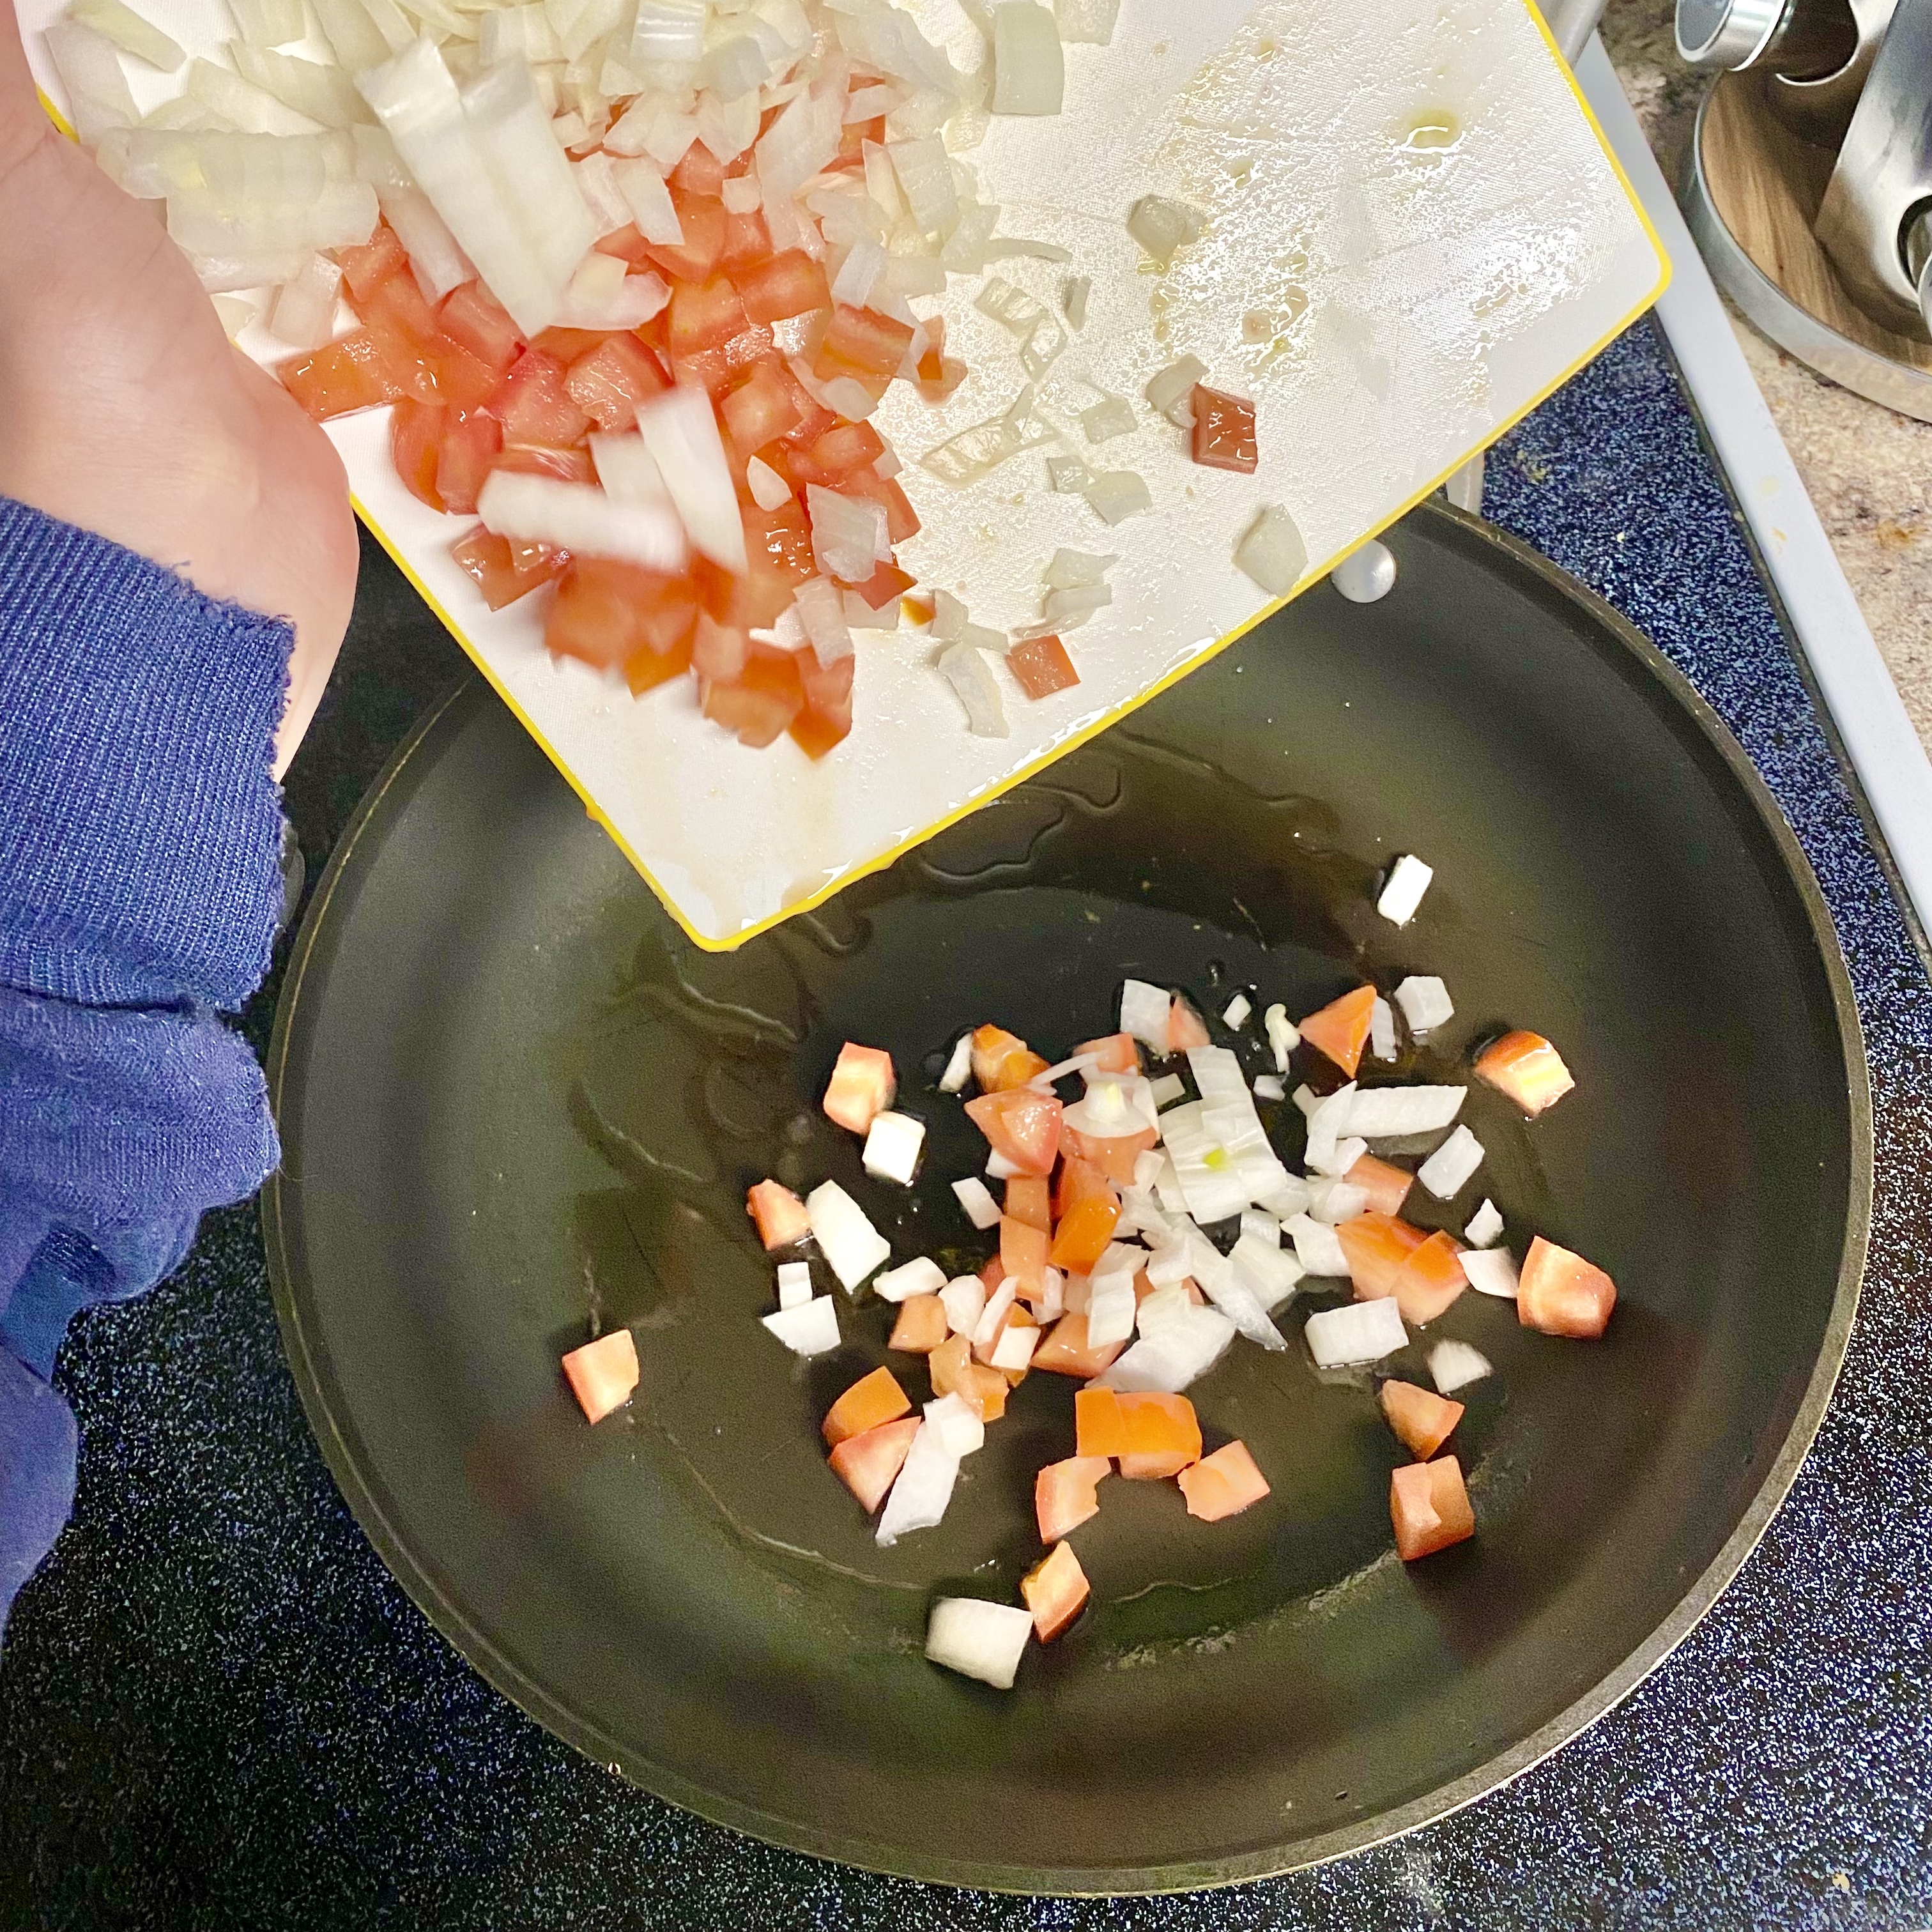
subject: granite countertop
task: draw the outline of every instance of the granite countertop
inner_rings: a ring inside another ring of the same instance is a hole
[[[1733,328],[1922,741],[1932,748],[1932,426],[1897,414],[1820,378],[1733,314]],[[1612,0],[1602,22],[1603,39],[1666,177],[1676,185],[1689,146],[1696,108],[1708,83],[1678,57],[1672,38],[1673,0]]]

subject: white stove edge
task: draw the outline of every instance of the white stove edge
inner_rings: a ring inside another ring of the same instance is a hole
[[[1586,98],[1672,257],[1676,274],[1656,310],[1874,814],[1922,927],[1932,927],[1932,763],[1918,737],[1736,338],[1730,320],[1599,38],[1593,36],[1575,69]]]

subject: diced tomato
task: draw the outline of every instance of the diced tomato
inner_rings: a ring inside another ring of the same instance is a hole
[[[514,322],[479,281],[461,284],[445,297],[436,313],[440,331],[500,374],[507,372],[524,346],[524,337]]]
[[[595,482],[595,467],[588,448],[582,445],[565,449],[534,444],[509,444],[503,447],[491,468],[550,476],[568,482]]]
[[[764,1249],[768,1252],[802,1240],[809,1232],[809,1217],[802,1201],[793,1191],[775,1180],[766,1178],[748,1190],[747,1211],[754,1221]]]
[[[1034,1616],[1036,1635],[1042,1642],[1052,1641],[1071,1625],[1088,1598],[1090,1586],[1070,1545],[1061,1542],[1021,1580],[1021,1592],[1026,1606]]]
[[[1060,639],[1055,634],[1027,639],[1010,648],[1006,655],[1006,662],[1028,698],[1037,700],[1079,684],[1079,676]]]
[[[886,1346],[902,1352],[928,1354],[944,1343],[950,1330],[945,1306],[936,1294],[911,1296],[901,1304]]]
[[[832,320],[814,353],[814,371],[824,380],[843,375],[890,378],[898,372],[912,340],[914,326],[871,310],[838,303],[834,306]]]
[[[452,554],[461,568],[477,583],[490,610],[500,610],[562,574],[571,560],[568,553],[559,550],[527,562],[515,556],[508,541],[479,526],[452,546]]]
[[[744,308],[736,288],[721,273],[700,284],[680,283],[674,288],[670,308],[669,346],[674,358],[688,358],[710,349],[721,347],[743,331],[747,325]]]
[[[679,244],[646,244],[646,254],[650,262],[674,283],[701,284],[712,276],[723,251],[728,221],[722,202],[712,196],[693,194],[674,185],[670,191],[684,240]]]
[[[1346,994],[1300,1022],[1299,1030],[1304,1041],[1322,1053],[1352,1079],[1356,1075],[1368,1039],[1376,994],[1372,986],[1364,986]]]
[[[1179,1472],[1178,1480],[1190,1514],[1204,1521],[1215,1522],[1245,1510],[1270,1494],[1270,1487],[1245,1444],[1237,1438]]]
[[[1082,1459],[1117,1457],[1130,1453],[1132,1445],[1120,1394],[1114,1390],[1084,1388],[1076,1391],[1076,1455]]]
[[[1052,1545],[1098,1513],[1097,1486],[1100,1480],[1113,1472],[1111,1462],[1106,1456],[1076,1456],[1042,1467],[1036,1474],[1035,1492],[1036,1517],[1041,1541]]]
[[[1580,1256],[1538,1236],[1532,1241],[1520,1272],[1516,1304],[1520,1324],[1551,1334],[1580,1339],[1595,1339],[1603,1334],[1616,1300],[1616,1289],[1610,1276]]]
[[[1052,1225],[1051,1192],[1048,1181],[1042,1177],[1022,1176],[1008,1179],[1005,1184],[1004,1216],[1043,1232],[1051,1233]]]
[[[628,1328],[617,1329],[566,1354],[561,1360],[563,1372],[589,1421],[594,1424],[625,1403],[635,1390],[640,1376],[635,1342]]]
[[[824,1112],[835,1123],[856,1134],[866,1135],[876,1116],[891,1106],[896,1092],[896,1072],[890,1052],[848,1041],[842,1045],[821,1104]]]
[[[1088,1340],[1088,1315],[1083,1311],[1064,1313],[1034,1352],[1032,1366],[1082,1379],[1091,1378],[1111,1366],[1127,1346],[1124,1340],[1090,1346]]]
[[[826,487],[836,487],[856,470],[868,470],[887,451],[884,438],[869,422],[840,422],[829,428],[793,458],[796,465],[810,465],[810,472],[802,467],[796,470],[801,481],[816,482]]]
[[[560,364],[566,366],[606,340],[613,332],[556,326],[545,329],[532,338],[529,346],[546,355]]]
[[[856,661],[850,656],[823,667],[807,654],[799,659],[806,706],[788,728],[794,740],[810,758],[821,758],[850,733],[852,720],[852,692]]]
[[[445,411],[435,471],[435,490],[446,512],[466,515],[476,512],[477,494],[502,448],[501,429],[495,418],[483,410],[463,411],[451,409]]]
[[[564,385],[570,399],[602,430],[628,430],[635,428],[639,405],[670,388],[670,380],[653,354],[632,334],[619,332],[580,356],[569,365]]]
[[[982,1421],[992,1421],[1004,1414],[1009,1385],[1001,1372],[973,1360],[969,1338],[957,1334],[934,1351],[928,1358],[929,1373],[935,1396],[956,1392],[979,1413]]]
[[[1362,1190],[1368,1197],[1367,1207],[1371,1212],[1390,1216],[1398,1215],[1414,1184],[1414,1175],[1407,1170],[1364,1153],[1352,1165],[1344,1178],[1347,1184]]]
[[[882,505],[886,511],[889,538],[895,545],[910,540],[922,527],[920,518],[896,478],[883,478],[868,469],[849,472],[840,485],[844,494],[869,499]]]
[[[1254,406],[1250,401],[1197,383],[1192,393],[1191,406],[1193,416],[1191,453],[1195,463],[1246,474],[1254,473],[1258,464]]]
[[[1546,1039],[1533,1033],[1520,1030],[1507,1034],[1484,1050],[1474,1063],[1477,1075],[1512,1100],[1533,1118],[1575,1087],[1575,1081],[1556,1048]]]
[[[762,449],[797,425],[802,417],[793,398],[793,387],[784,379],[781,364],[769,361],[759,362],[724,396],[721,406],[726,425],[737,450],[748,456]]]
[[[755,208],[742,213],[727,210],[724,240],[718,261],[718,268],[735,277],[741,271],[756,266],[771,259],[772,251],[768,227],[761,211]]]
[[[1382,1298],[1396,1294],[1403,1269],[1425,1238],[1423,1231],[1396,1217],[1370,1211],[1339,1225],[1336,1232],[1348,1264],[1356,1300]]]
[[[751,647],[748,631],[743,627],[721,623],[706,610],[700,609],[694,634],[692,668],[700,678],[708,682],[730,682],[741,674],[748,662]]]
[[[1170,1055],[1178,1054],[1210,1043],[1206,1028],[1199,1015],[1179,994],[1172,996],[1168,1027],[1168,1049]]]
[[[942,379],[944,346],[946,335],[946,322],[943,315],[925,320],[921,325],[926,337],[926,345],[916,364],[917,371],[921,384],[936,383]]]
[[[1088,1274],[1105,1252],[1119,1220],[1120,1202],[1114,1189],[1100,1169],[1076,1158],[1069,1158],[1063,1165],[1057,1208],[1059,1217],[1049,1255],[1052,1265],[1074,1273]]]
[[[1133,1133],[1104,1138],[1090,1136],[1070,1126],[1063,1128],[1063,1142],[1067,1154],[1098,1168],[1114,1186],[1123,1186],[1132,1184],[1138,1156],[1157,1144],[1156,1130],[1148,1127]]]
[[[909,1399],[890,1370],[881,1365],[848,1388],[828,1411],[822,1424],[822,1432],[828,1445],[833,1448],[849,1438],[907,1414],[912,1407]]]
[[[440,455],[447,412],[440,404],[422,403],[406,397],[396,403],[391,423],[391,455],[398,476],[411,494],[433,508],[442,511],[446,508],[436,487]],[[473,512],[473,501],[466,507]]]
[[[649,266],[649,248],[634,222],[593,242],[592,250],[624,260],[633,267]]]
[[[880,1508],[902,1466],[920,1425],[919,1418],[909,1416],[846,1438],[830,1451],[829,1465],[869,1514]]]
[[[1132,1035],[1118,1033],[1082,1043],[1072,1050],[1072,1058],[1095,1056],[1096,1071],[1132,1074],[1139,1071],[1138,1045]]]
[[[769,260],[738,271],[733,278],[742,298],[746,314],[754,321],[770,323],[832,306],[829,286],[823,266],[800,250],[788,250],[772,256]]]
[[[779,373],[788,387],[800,418],[797,425],[785,433],[777,450],[766,458],[796,490],[801,484],[788,466],[797,451],[809,446],[841,419],[815,399],[788,364],[782,364]]]
[[[453,356],[468,354],[440,332],[434,314],[412,274],[406,268],[383,278],[351,304],[370,334],[383,344],[399,376],[405,364],[410,365],[409,387],[422,400],[439,400],[435,374],[431,365],[439,350],[446,347]],[[483,374],[487,386],[471,400],[482,401],[494,384],[494,378],[475,358],[468,358]]]
[[[720,194],[725,176],[725,167],[700,141],[694,141],[674,167],[668,179],[673,187],[689,194],[715,197]]]
[[[802,506],[794,500],[770,512],[747,508],[743,515],[748,550],[752,560],[768,562],[788,583],[796,584],[816,574],[809,524]]]
[[[626,670],[640,654],[651,660],[676,659],[680,670],[688,663],[690,635],[696,616],[695,597],[688,579],[646,570],[632,564],[602,558],[575,559],[562,583],[546,628],[546,645],[556,656],[574,657],[598,668]]]
[[[568,391],[564,364],[534,346],[520,356],[489,401],[489,408],[502,424],[506,442],[537,444],[566,448],[580,440],[590,427],[590,419]]]
[[[973,1076],[983,1093],[1001,1092],[1022,1087],[1039,1072],[1046,1070],[1050,1064],[1029,1049],[1025,1042],[1003,1029],[988,1024],[977,1028],[973,1034],[970,1053]]]
[[[870,578],[850,588],[871,609],[876,611],[884,608],[916,583],[914,577],[890,562],[880,562]]]
[[[1429,1235],[1410,1256],[1397,1280],[1394,1294],[1402,1318],[1412,1325],[1424,1325],[1442,1315],[1468,1287],[1468,1278],[1460,1263],[1459,1247],[1454,1238],[1443,1230]]]
[[[386,221],[382,221],[367,244],[338,250],[338,258],[351,300],[359,302],[394,272],[409,271],[406,251]]]
[[[1459,1462],[1454,1456],[1398,1468],[1393,1472],[1390,1487],[1390,1512],[1398,1552],[1404,1562],[1413,1561],[1472,1537],[1475,1524]]]
[[[969,372],[964,361],[950,356],[941,358],[936,374],[929,376],[926,373],[926,358],[921,359],[919,387],[922,398],[929,403],[936,404],[944,401],[962,385]]]
[[[1037,1295],[1042,1287],[1042,1271],[1047,1264],[1048,1240],[1046,1230],[1003,1215],[1000,1226],[1000,1258],[1006,1276],[1017,1282],[1020,1292],[1031,1298]]]
[[[993,1147],[1022,1172],[1050,1175],[1059,1150],[1063,1109],[1057,1098],[1028,1088],[982,1094],[966,1104],[965,1110]]]
[[[1392,1378],[1382,1383],[1378,1397],[1388,1425],[1406,1448],[1420,1461],[1426,1462],[1435,1454],[1454,1431],[1465,1412],[1465,1406],[1407,1382]]]
[[[399,400],[406,392],[392,369],[382,345],[367,331],[358,331],[278,365],[274,373],[282,384],[314,420],[321,422]]]
[[[988,1300],[1005,1279],[1006,1271],[1001,1257],[997,1252],[988,1258],[979,1271],[979,1276]]]
[[[1118,1396],[1128,1447],[1117,1459],[1120,1475],[1132,1479],[1161,1479],[1176,1475],[1200,1459],[1202,1435],[1192,1404],[1184,1395],[1155,1391],[1123,1391]]]

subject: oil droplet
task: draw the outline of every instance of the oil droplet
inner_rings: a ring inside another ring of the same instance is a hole
[[[1464,130],[1460,116],[1447,108],[1433,107],[1422,110],[1411,116],[1402,130],[1398,146],[1409,152],[1437,152],[1454,148],[1460,141]]]

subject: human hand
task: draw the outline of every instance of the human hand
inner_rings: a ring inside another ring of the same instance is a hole
[[[277,738],[274,773],[282,776],[320,700],[350,617],[358,549],[343,466],[326,437],[273,379],[231,346],[208,298],[150,206],[134,200],[50,125],[40,107],[11,14],[0,14],[0,492],[181,572],[205,593],[290,620],[296,628],[288,699]]]

